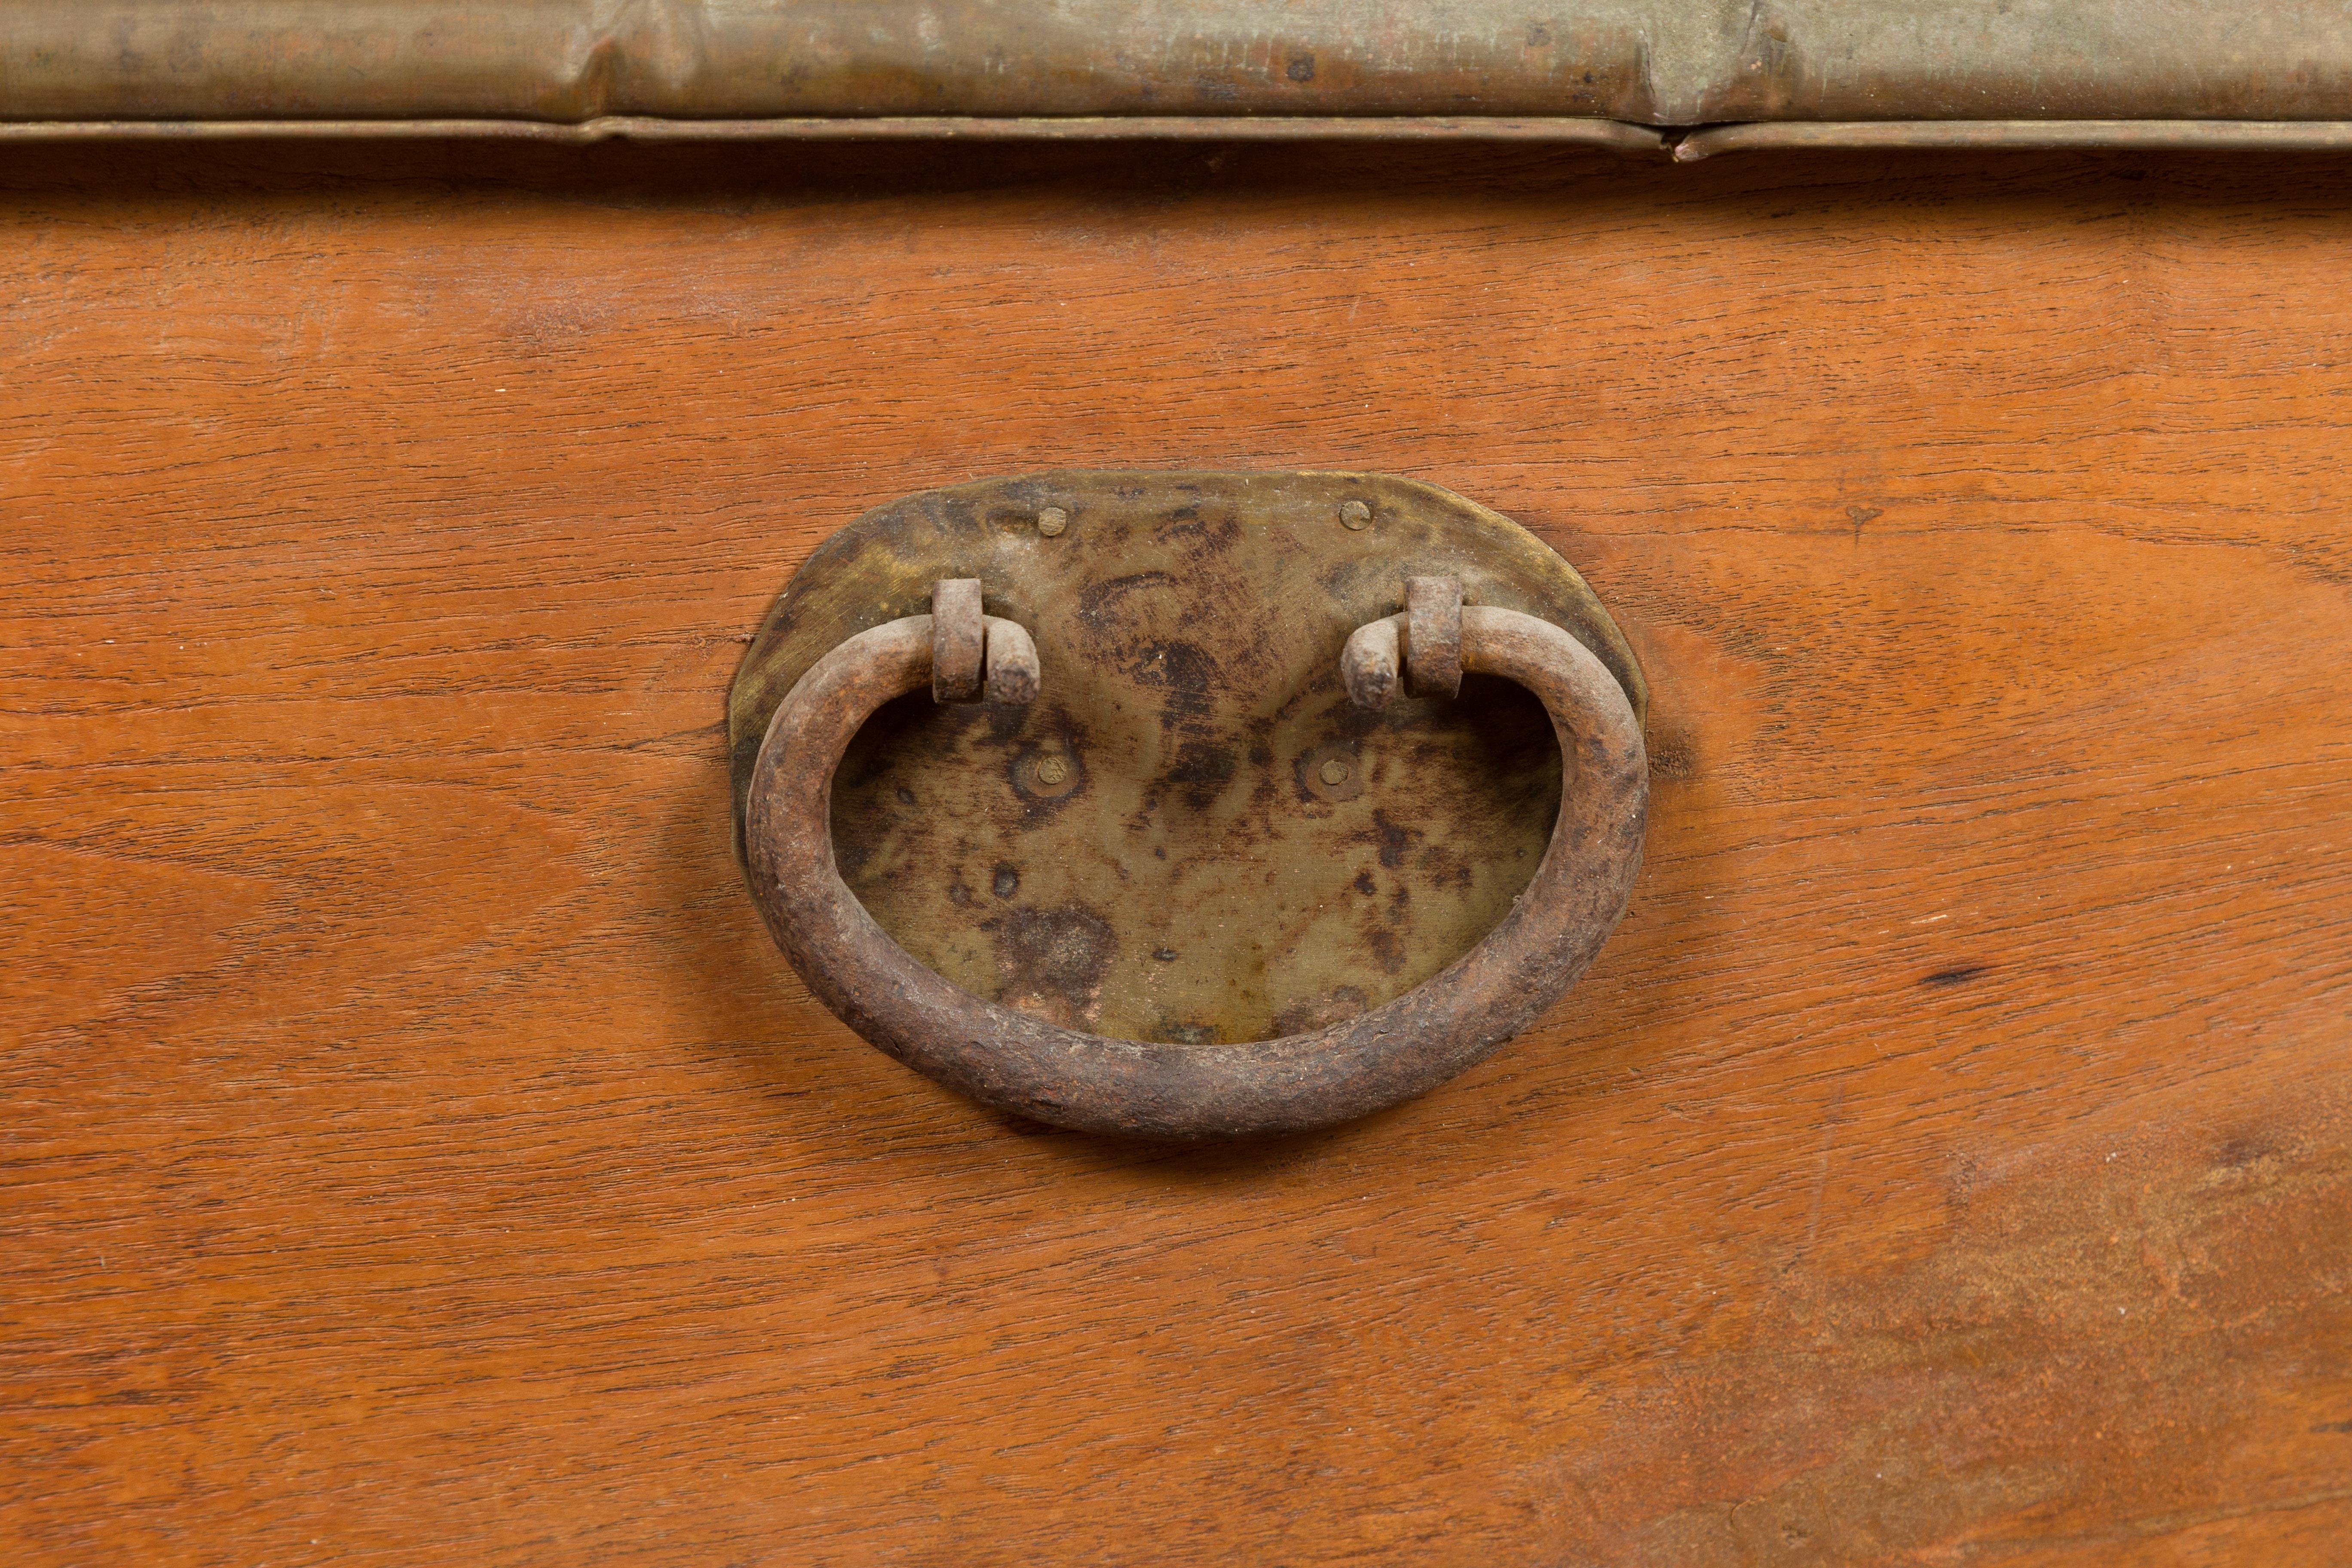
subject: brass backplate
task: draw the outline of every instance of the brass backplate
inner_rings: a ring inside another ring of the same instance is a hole
[[[1356,626],[1402,609],[1407,576],[1456,575],[1468,603],[1520,610],[1563,626],[1609,666],[1641,715],[1646,693],[1631,649],[1582,577],[1550,548],[1507,519],[1433,485],[1353,473],[1066,472],[994,480],[918,493],[873,510],[822,544],[772,607],[730,694],[738,843],[746,786],[771,714],[804,671],[850,635],[928,608],[936,580],[979,577],[986,613],[1027,626],[1039,648],[1043,689],[1033,706],[935,704],[927,692],[889,704],[867,723],[835,773],[832,826],[840,874],[884,930],[919,960],[974,994],[1067,1026],[1117,1037],[1177,1042],[1244,1042],[1329,1024],[1391,999],[1444,968],[1491,930],[1535,871],[1558,809],[1561,763],[1547,716],[1518,687],[1474,675],[1453,701],[1402,699],[1377,715],[1354,709],[1339,683],[1339,653]]]

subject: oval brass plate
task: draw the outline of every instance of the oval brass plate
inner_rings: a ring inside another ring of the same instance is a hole
[[[1354,709],[1339,684],[1338,654],[1351,630],[1402,607],[1407,576],[1456,575],[1468,603],[1518,610],[1561,625],[1604,661],[1641,715],[1646,691],[1624,638],[1579,574],[1549,547],[1501,516],[1435,487],[1393,478],[1340,473],[1047,473],[928,491],[877,508],[821,545],[771,609],[730,694],[738,839],[749,773],[773,710],[807,668],[851,635],[927,608],[940,578],[981,578],[987,612],[1029,626],[1040,650],[1041,696],[1026,709],[901,699],[869,721],[835,776],[832,827],[842,877],[886,931],[919,960],[972,993],[1066,1026],[1119,1038],[1239,1043],[1328,1025],[1404,993],[1466,952],[1502,917],[1542,858],[1559,797],[1559,751],[1541,707],[1514,685],[1471,676],[1454,701],[1402,699],[1375,716]]]

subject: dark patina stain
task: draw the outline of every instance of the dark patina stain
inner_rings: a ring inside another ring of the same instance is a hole
[[[1099,634],[1117,630],[1126,619],[1119,610],[1119,601],[1132,592],[1175,585],[1175,579],[1165,571],[1150,571],[1116,576],[1085,585],[1078,594],[1077,616],[1082,625]]]
[[[1326,996],[1308,998],[1293,1004],[1277,1013],[1273,1025],[1276,1036],[1293,1035],[1329,1026],[1360,1016],[1367,1009],[1367,994],[1355,985],[1340,985]]]
[[[1172,640],[1145,645],[1133,657],[1128,673],[1137,684],[1161,692],[1161,722],[1167,729],[1202,719],[1211,714],[1218,674],[1216,660],[1203,649],[1190,642]]]
[[[1428,886],[1433,889],[1469,889],[1474,879],[1474,869],[1470,862],[1444,845],[1433,844],[1423,850],[1420,868]]]
[[[1001,745],[1013,742],[1025,732],[1033,719],[1032,708],[1019,704],[984,701],[978,706],[985,719],[991,741]]]
[[[1021,883],[1017,869],[1009,864],[1000,863],[993,868],[992,881],[992,891],[999,900],[1010,900],[1017,894]]]
[[[1418,833],[1391,821],[1385,809],[1376,809],[1373,814],[1374,834],[1371,840],[1377,844],[1380,862],[1385,868],[1393,869],[1402,867],[1406,850]]]
[[[869,837],[845,837],[836,834],[835,848],[835,857],[838,873],[845,881],[853,879],[860,873],[874,853],[877,844]]]
[[[1221,509],[1213,515],[1205,512],[1199,504],[1177,508],[1164,518],[1157,542],[1181,549],[1184,560],[1196,568],[1213,556],[1230,550],[1241,540],[1243,531],[1238,518],[1229,510]]]
[[[1377,884],[1370,870],[1359,872],[1352,884],[1358,892],[1368,897],[1372,896],[1377,892]]]
[[[1179,748],[1175,763],[1162,777],[1166,784],[1176,787],[1177,798],[1192,810],[1204,810],[1213,805],[1230,781],[1236,768],[1232,748],[1205,742],[1186,741]]]
[[[1091,1023],[1099,1007],[1104,977],[1117,946],[1111,925],[1091,910],[1076,905],[1052,910],[1010,910],[980,925],[993,940],[1003,984],[998,999],[1005,1005],[1072,1028]]]

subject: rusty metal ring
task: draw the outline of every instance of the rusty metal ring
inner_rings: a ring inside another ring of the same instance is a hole
[[[1460,668],[1515,680],[1543,701],[1563,752],[1563,800],[1547,851],[1533,879],[1502,921],[1463,958],[1405,994],[1352,1019],[1310,1032],[1236,1045],[1178,1045],[1103,1037],[1054,1025],[972,995],[915,960],[887,936],[840,879],[829,834],[831,782],[841,756],[866,720],[887,701],[930,684],[934,645],[932,616],[902,618],[849,637],[808,670],[772,715],[750,784],[745,847],[754,896],[774,938],[818,998],[866,1040],[901,1062],[977,1100],[1046,1122],[1094,1132],[1192,1141],[1299,1131],[1353,1120],[1424,1092],[1489,1056],[1562,994],[1587,969],[1622,914],[1639,863],[1646,813],[1646,760],[1639,724],[1618,681],[1585,646],[1554,625],[1511,610],[1473,606],[1460,610]],[[1350,694],[1370,707],[1394,694],[1408,614],[1369,623],[1350,637],[1340,662]],[[989,680],[1028,648],[1027,685],[1034,694],[1036,665],[1029,634],[1013,622],[985,618]]]

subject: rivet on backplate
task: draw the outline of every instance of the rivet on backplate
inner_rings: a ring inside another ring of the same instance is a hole
[[[1061,784],[1067,777],[1067,768],[1060,758],[1047,757],[1037,762],[1034,771],[1037,781],[1047,785]]]
[[[1368,527],[1371,520],[1371,511],[1368,503],[1356,500],[1349,500],[1339,506],[1339,518],[1343,525],[1352,531],[1360,531]]]
[[[1349,741],[1335,739],[1300,754],[1296,764],[1296,781],[1305,796],[1331,805],[1356,799],[1365,787],[1360,761]]]
[[[1049,538],[1058,536],[1066,531],[1068,523],[1068,513],[1065,509],[1056,506],[1045,508],[1038,514],[1037,526],[1040,534]]]

